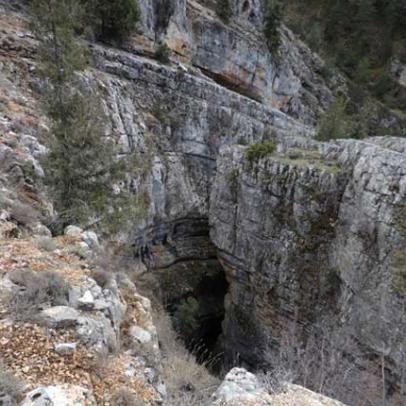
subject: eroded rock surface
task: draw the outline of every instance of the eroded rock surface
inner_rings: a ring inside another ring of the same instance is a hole
[[[225,340],[232,345],[226,350],[229,361],[239,360],[250,367],[271,366],[278,355],[279,346],[289,333],[308,334],[312,326],[325,322],[329,326],[333,325],[353,341],[350,346],[356,365],[366,363],[372,374],[379,374],[379,368],[371,366],[371,360],[378,362],[383,350],[392,376],[400,376],[403,370],[405,341],[405,322],[402,310],[405,297],[404,285],[399,275],[404,273],[402,262],[406,241],[401,219],[404,208],[406,163],[406,157],[403,152],[404,140],[377,138],[368,142],[354,141],[339,141],[333,144],[320,144],[304,140],[285,138],[280,143],[277,151],[268,157],[252,162],[248,161],[243,147],[230,147],[223,149],[211,198],[211,236],[218,249],[220,261],[225,267],[229,284],[224,325]],[[396,386],[397,377],[391,382]]]
[[[260,380],[258,377],[242,368],[233,368],[226,376],[220,386],[212,396],[213,400],[212,405],[215,406],[303,406],[345,406],[340,402],[318,394],[300,386],[281,382],[280,387],[276,388],[267,387],[266,383]]]

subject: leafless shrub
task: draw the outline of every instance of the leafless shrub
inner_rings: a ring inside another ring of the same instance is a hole
[[[9,302],[9,309],[11,314],[17,319],[28,320],[35,316],[42,307],[47,304],[54,306],[66,304],[68,296],[69,286],[61,276],[54,272],[35,272],[28,270],[17,270],[10,273],[9,277],[12,282],[20,287],[20,290],[11,296]]]
[[[93,357],[91,361],[91,368],[94,374],[100,378],[101,380],[108,372],[108,364],[109,360],[107,351],[103,351],[101,352],[97,352],[93,354]]]
[[[40,237],[36,239],[36,246],[40,249],[50,252],[54,251],[57,249],[57,245],[54,240],[50,237]]]
[[[23,392],[24,386],[17,378],[8,371],[2,361],[0,359],[0,404],[2,404],[2,399],[7,397],[11,400],[12,404],[17,404],[18,397]]]
[[[162,309],[155,313],[154,321],[157,328],[163,358],[162,362],[163,368],[163,372],[168,392],[168,405],[186,405],[195,406],[205,404],[213,391],[219,384],[219,379],[212,375],[205,366],[198,363],[194,355],[186,349],[174,330],[169,315]]]
[[[104,288],[108,285],[112,278],[112,276],[109,272],[99,269],[95,269],[91,271],[91,275],[90,275],[96,282],[100,287]]]
[[[117,390],[116,390],[111,399],[111,404],[114,406],[145,406],[146,404],[144,401],[137,399],[137,397],[131,392],[127,389],[123,387],[122,387]]]
[[[282,367],[282,368],[275,370],[258,373],[257,376],[259,380],[262,384],[268,393],[278,393],[283,387],[286,383],[292,382],[293,378],[292,371],[287,370],[286,368]]]
[[[35,223],[39,221],[40,216],[37,210],[36,210],[31,206],[27,204],[23,203],[19,201],[14,201],[9,208],[10,214],[10,218],[15,221],[18,225],[23,226],[27,226]]]
[[[130,265],[128,262],[127,258],[124,254],[120,255],[115,252],[113,248],[103,247],[96,252],[91,261],[92,269],[92,273],[91,275],[102,288],[108,285],[112,278],[117,276],[121,273],[127,272]]]

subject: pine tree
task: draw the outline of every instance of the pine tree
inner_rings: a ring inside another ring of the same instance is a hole
[[[46,94],[47,108],[51,118],[57,121],[61,120],[63,121],[68,120],[70,116],[69,112],[66,108],[65,95],[69,83],[74,79],[75,72],[85,67],[85,54],[83,48],[78,45],[74,38],[73,33],[75,22],[79,15],[79,10],[78,3],[73,0],[33,0],[31,7],[33,17],[31,23],[33,31],[39,40],[38,55],[40,73],[48,85]]]
[[[347,101],[342,95],[333,102],[329,109],[320,120],[318,127],[318,130],[316,135],[316,139],[320,141],[326,141],[331,139],[335,139],[348,137],[348,134],[350,130],[349,120],[346,111],[347,105]]]
[[[59,217],[57,223],[62,226],[71,223],[82,223],[93,217],[102,216],[108,208],[111,185],[119,175],[123,164],[117,160],[112,143],[102,135],[105,121],[97,92],[85,89],[80,80],[79,71],[84,68],[85,50],[78,45],[74,33],[74,26],[78,8],[75,0],[34,0],[32,9],[33,13],[33,28],[40,42],[39,49],[39,64],[46,86],[44,99],[46,110],[52,122],[51,131],[52,140],[49,146],[49,152],[42,162],[46,175],[45,182],[52,193],[55,207]]]
[[[282,15],[282,6],[279,0],[268,0],[265,2],[264,21],[264,33],[269,49],[274,52],[277,50],[280,44],[280,39],[279,28],[281,23]]]
[[[82,0],[86,8],[88,22],[93,26],[96,36],[104,40],[110,40],[110,39],[122,41],[134,32],[135,32],[140,15],[136,0]]]

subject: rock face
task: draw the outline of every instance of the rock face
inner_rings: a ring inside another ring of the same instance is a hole
[[[89,406],[96,405],[96,401],[90,391],[82,387],[74,385],[53,385],[55,386],[42,387],[34,390],[28,393],[25,400],[20,404],[23,406],[40,406],[44,405],[55,406]]]
[[[318,394],[297,385],[282,383],[278,389],[267,388],[265,382],[261,382],[255,375],[242,368],[233,368],[226,376],[223,382],[213,395],[212,406],[288,406],[292,405],[309,406],[345,406],[342,403]]]
[[[263,384],[261,384],[255,375],[241,368],[233,368],[226,376],[223,382],[213,395],[213,406],[218,405],[223,405],[236,406],[241,405],[264,406],[271,405],[271,397],[267,392]]]
[[[378,374],[378,369],[370,365],[371,358],[387,357],[387,367],[392,374],[387,385],[394,385],[402,373],[405,354],[405,319],[402,311],[405,301],[403,254],[406,246],[406,234],[402,224],[406,186],[406,157],[403,152],[405,143],[402,139],[375,138],[368,142],[354,141],[339,141],[334,144],[320,144],[305,140],[285,138],[281,140],[277,151],[267,158],[249,162],[243,147],[225,147],[218,162],[216,181],[212,190],[210,220],[212,227],[211,237],[218,249],[220,261],[225,267],[229,284],[223,333],[228,344],[227,357],[231,363],[237,360],[251,367],[274,365],[281,344],[288,334],[309,336],[312,327],[323,322],[329,326],[333,325],[353,341],[349,347],[360,364],[368,364],[369,372]]]

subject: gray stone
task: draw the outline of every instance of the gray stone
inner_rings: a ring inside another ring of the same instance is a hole
[[[93,296],[90,290],[86,290],[82,297],[79,298],[78,301],[80,307],[87,309],[92,309],[95,305],[95,301]]]
[[[76,324],[80,315],[78,311],[71,307],[65,306],[54,306],[56,307],[51,307],[42,311],[39,315],[40,319],[46,324],[52,327],[60,328],[63,327],[68,327]]]
[[[64,231],[64,234],[70,236],[80,236],[82,233],[83,232],[81,228],[77,226],[73,225],[70,225],[66,227]]]
[[[152,341],[152,334],[138,326],[132,326],[129,331],[129,333],[133,339],[137,340],[139,343],[146,344]]]
[[[96,402],[93,395],[90,390],[77,385],[65,384],[61,385],[55,385],[37,388],[28,393],[23,401],[20,406],[95,406]]]
[[[214,406],[218,406],[222,405],[227,406],[241,406],[245,405],[268,406],[272,405],[271,398],[264,387],[259,381],[255,375],[242,368],[233,368],[226,376],[224,380],[220,386],[212,396],[213,400],[211,404]]]
[[[77,347],[77,343],[57,343],[59,344],[55,344],[54,348],[56,352],[64,355],[73,353],[76,349]]]
[[[81,234],[82,239],[90,248],[94,249],[99,247],[99,241],[96,233],[92,231],[86,231]]]
[[[50,230],[44,225],[40,223],[38,223],[32,227],[33,234],[39,236],[52,237],[52,234]]]

